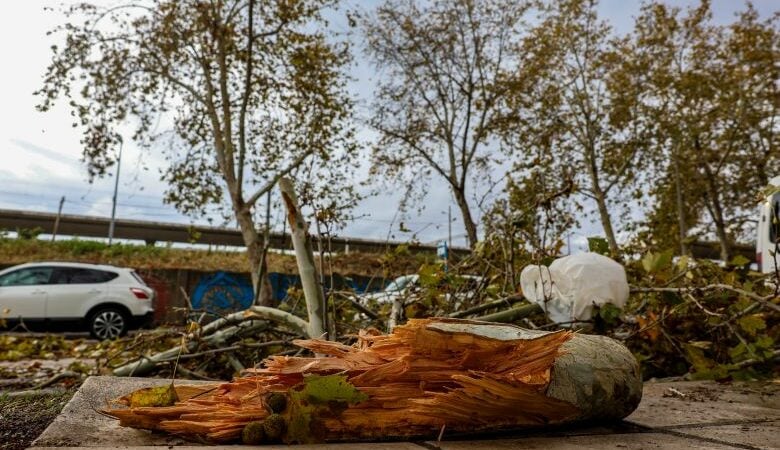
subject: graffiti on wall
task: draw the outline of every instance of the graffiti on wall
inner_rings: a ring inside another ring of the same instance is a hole
[[[200,309],[222,315],[249,308],[253,302],[253,292],[252,285],[244,278],[221,271],[202,277],[195,289],[191,299],[193,308]]]
[[[248,277],[220,271],[213,274],[203,276],[195,288],[191,299],[193,308],[207,311],[222,315],[242,310],[250,307],[253,302],[253,289]],[[301,287],[299,276],[272,272],[268,275],[275,299],[283,303],[287,298],[290,287]],[[380,289],[383,287],[384,283],[371,283],[372,279],[355,279],[338,275],[328,280],[333,282],[333,289],[351,290],[357,293]],[[326,288],[326,292],[330,289]]]

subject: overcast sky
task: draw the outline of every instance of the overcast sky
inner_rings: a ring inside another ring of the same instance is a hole
[[[80,162],[80,130],[71,128],[70,112],[63,103],[48,113],[40,113],[35,110],[36,99],[32,93],[39,88],[43,73],[50,59],[50,47],[55,41],[45,33],[64,19],[58,12],[44,11],[45,6],[57,7],[61,1],[26,0],[7,2],[0,17],[0,59],[3,63],[0,75],[0,208],[56,212],[60,197],[65,195],[64,213],[110,216],[113,178],[98,180],[91,185],[87,183],[85,166]],[[159,181],[159,168],[164,162],[153,154],[142,153],[131,143],[126,143],[121,170],[117,217],[170,222],[193,222],[190,218],[178,214],[173,207],[162,203],[162,193],[166,186]],[[391,192],[364,200],[355,212],[358,218],[340,233],[345,236],[385,239],[389,232],[394,240],[411,239],[412,233],[398,232],[397,197]],[[445,185],[433,183],[429,192],[425,210],[419,214],[415,212],[404,224],[423,242],[432,242],[447,237],[447,207],[451,200]],[[608,19],[619,33],[630,31],[641,2],[630,0],[602,0],[599,8],[602,18]],[[359,113],[364,114],[373,89],[372,67],[363,61],[363,53],[357,52],[353,88],[361,103]],[[737,0],[713,0],[715,21],[728,22],[745,3]],[[753,3],[765,18],[780,8],[779,0],[758,0]],[[599,228],[591,224],[584,224],[581,229],[573,230],[573,243],[582,243],[586,236],[599,233]],[[463,232],[456,208],[453,202],[455,244],[464,244]],[[369,10],[376,1],[349,0],[348,6]],[[667,3],[684,7],[698,3],[694,1],[676,0]]]

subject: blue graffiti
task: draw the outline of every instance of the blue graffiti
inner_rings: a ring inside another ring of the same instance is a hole
[[[191,299],[193,308],[213,312],[221,315],[249,308],[253,303],[253,291],[251,283],[247,277],[220,271],[213,274],[202,277],[195,288]],[[288,298],[288,290],[292,287],[301,288],[300,276],[271,272],[268,276],[275,300],[283,302]],[[346,289],[360,293],[382,289],[387,280],[358,279],[338,276],[333,289]],[[326,286],[324,291],[328,292],[330,286]]]
[[[201,278],[192,295],[192,304],[193,308],[200,309],[220,314],[224,314],[249,308],[253,302],[253,292],[252,285],[246,279],[237,277],[224,272],[216,272],[215,274]]]

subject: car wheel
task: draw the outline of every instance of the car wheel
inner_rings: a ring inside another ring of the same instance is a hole
[[[90,317],[89,324],[90,334],[95,338],[100,340],[113,339],[123,335],[127,331],[128,325],[125,315],[119,310],[115,308],[105,308],[97,311]]]

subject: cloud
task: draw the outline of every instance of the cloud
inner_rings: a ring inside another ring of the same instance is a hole
[[[30,152],[33,152],[50,160],[73,167],[79,166],[79,161],[52,150],[42,147],[21,139],[10,139],[11,142],[24,149]]]

